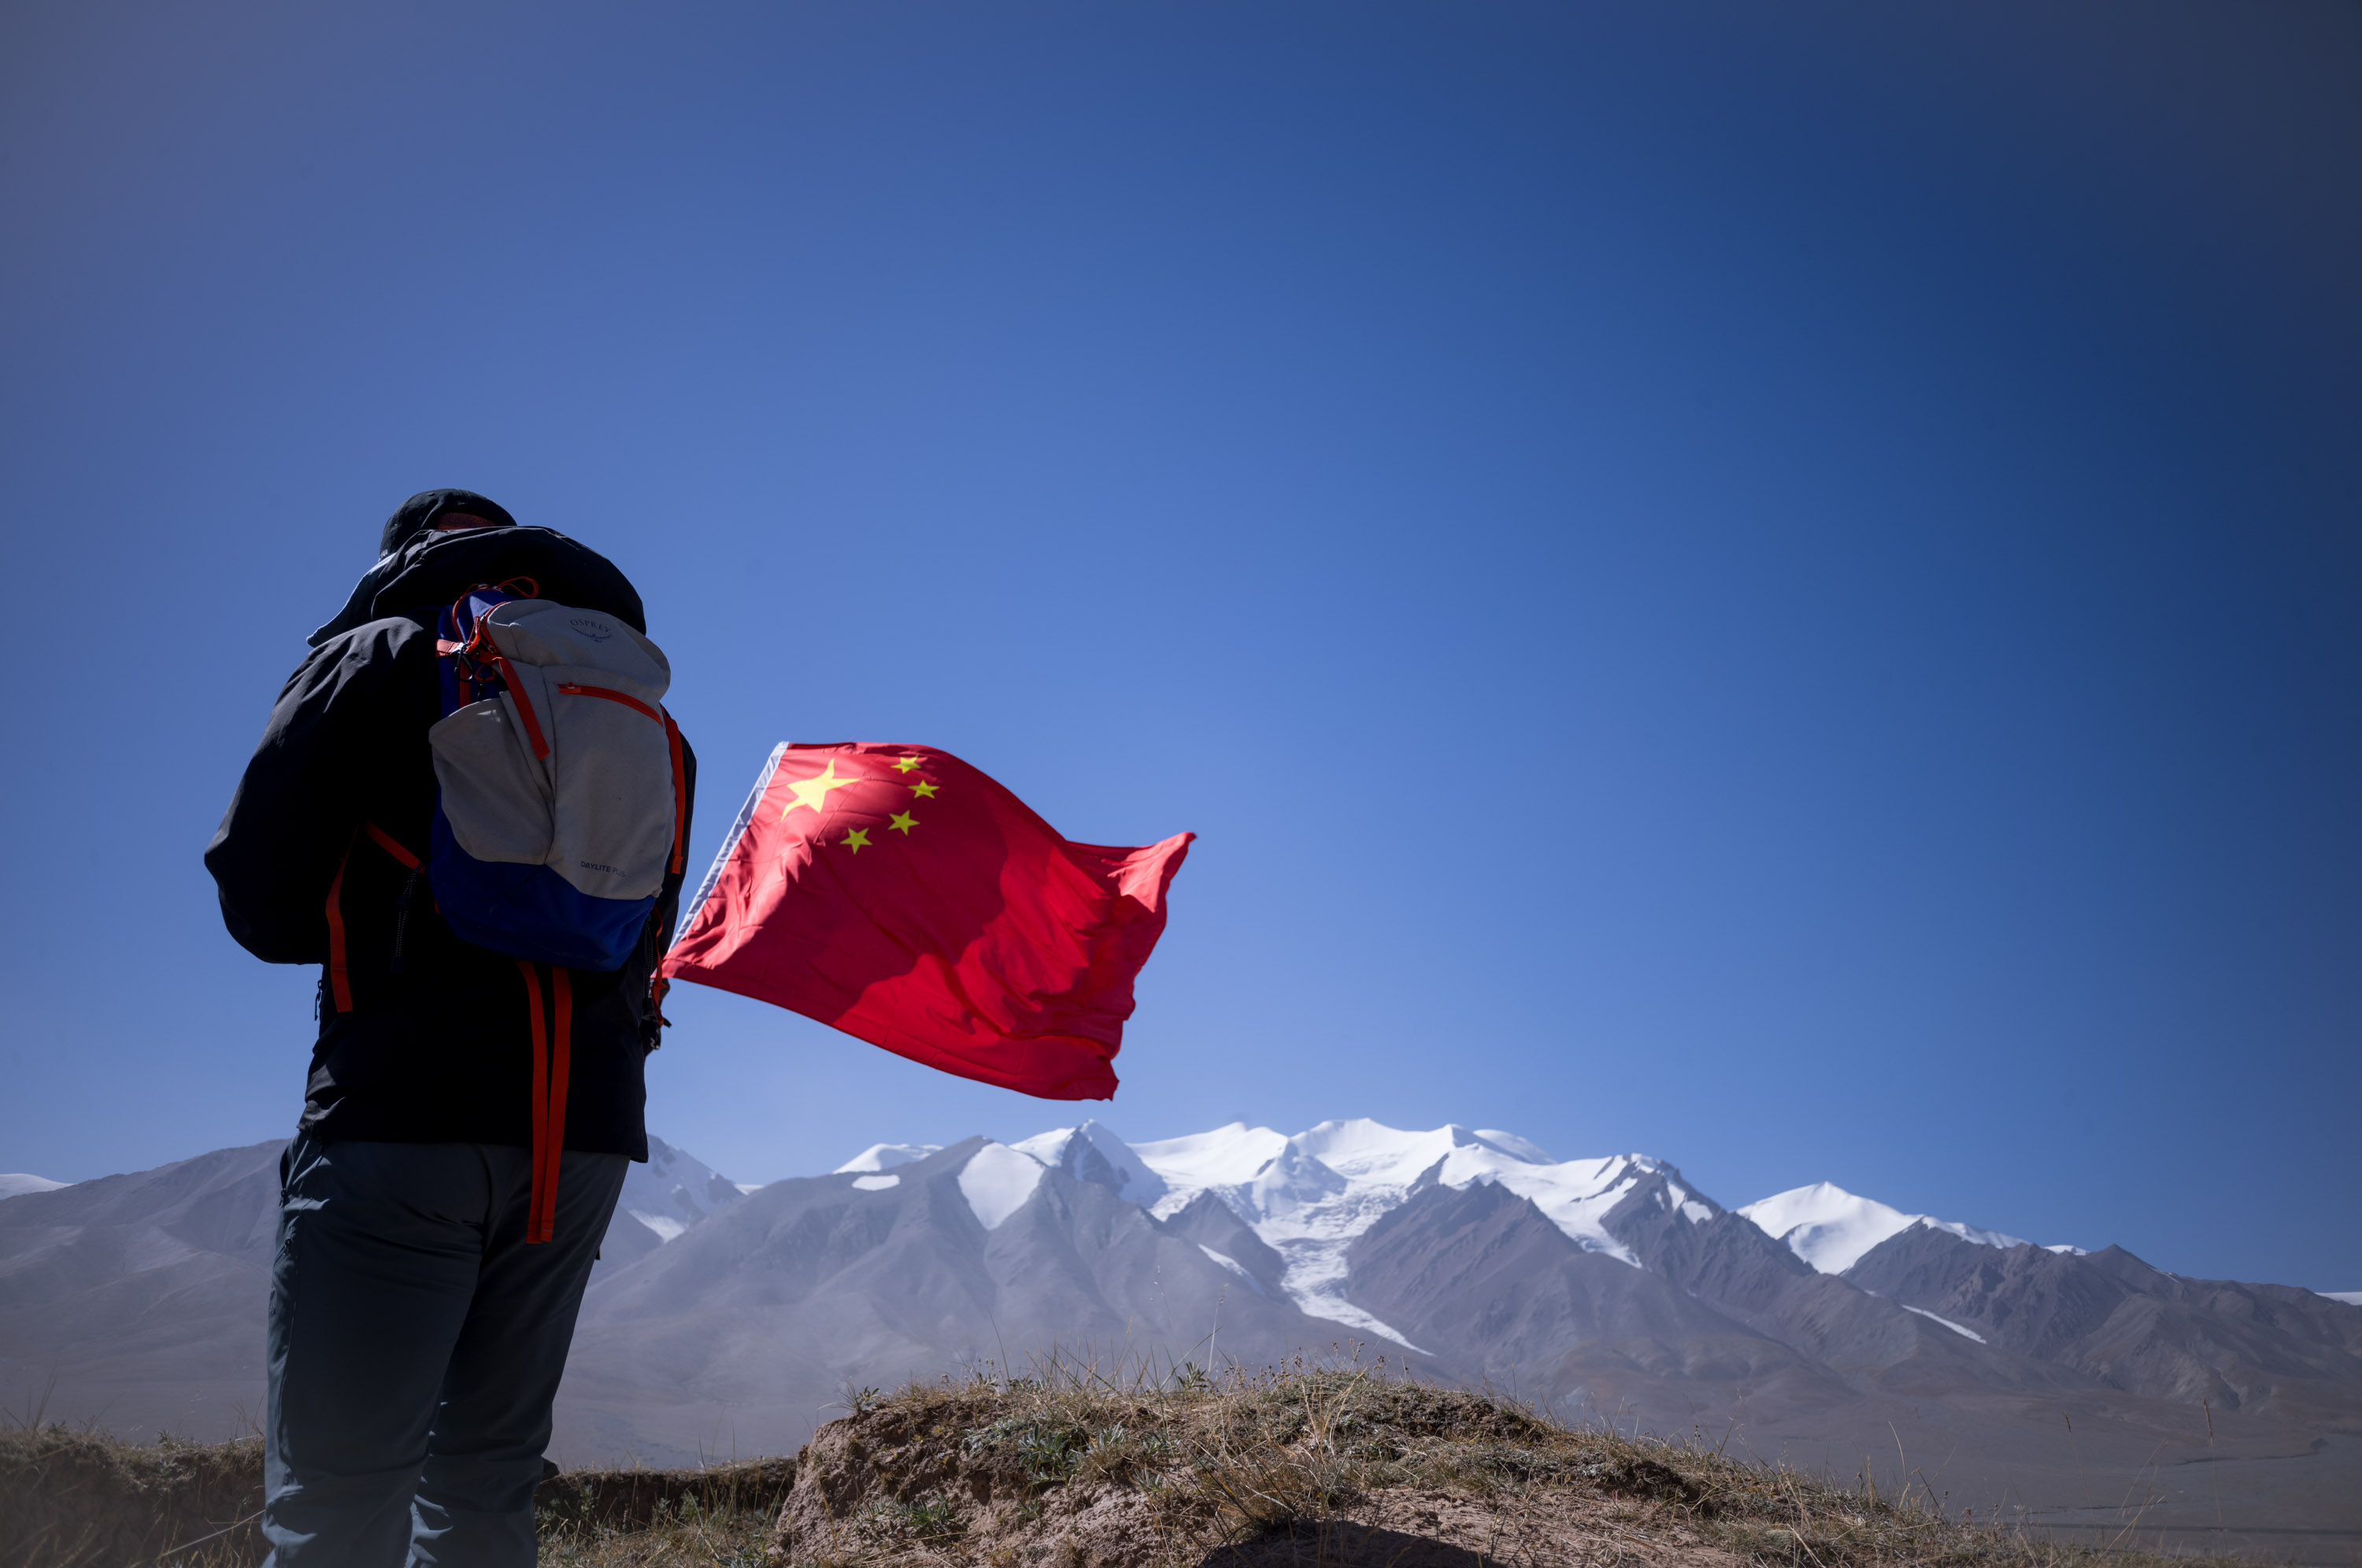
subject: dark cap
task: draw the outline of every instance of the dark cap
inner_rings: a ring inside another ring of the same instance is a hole
[[[389,556],[420,535],[432,529],[447,513],[462,513],[480,518],[492,526],[516,527],[515,521],[505,510],[479,493],[462,489],[440,489],[417,493],[409,498],[387,519],[381,536],[380,558]]]

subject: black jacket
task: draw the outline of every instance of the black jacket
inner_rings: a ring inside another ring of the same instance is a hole
[[[436,790],[426,730],[442,716],[433,615],[472,586],[529,575],[544,598],[614,615],[645,632],[638,594],[605,558],[550,529],[509,526],[419,537],[380,564],[368,605],[351,607],[287,682],[206,856],[230,934],[264,961],[324,965],[318,1029],[301,1127],[325,1138],[405,1142],[484,1142],[529,1147],[533,1053],[524,980],[513,958],[461,942],[434,911],[431,889],[362,831],[372,823],[418,856],[425,855]],[[660,1039],[648,998],[649,977],[670,941],[683,876],[668,874],[635,955],[614,974],[570,970],[574,1003],[564,1148],[646,1157],[644,1059]],[[342,867],[340,899],[353,1010],[340,1013],[329,999],[327,895]],[[687,791],[694,802],[695,758],[684,744]]]

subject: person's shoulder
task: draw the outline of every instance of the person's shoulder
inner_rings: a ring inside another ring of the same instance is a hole
[[[646,634],[646,621],[639,594],[619,569],[599,553],[553,528],[522,526],[465,531],[414,542],[373,594],[372,610],[447,602],[477,585],[507,586],[521,597],[543,599],[620,617],[635,631]]]
[[[430,627],[414,616],[395,615],[368,621],[324,640],[313,648],[295,676],[293,684],[346,686],[358,679],[367,683],[375,674],[423,664],[431,666],[437,657],[436,640]]]
[[[370,620],[324,640],[314,651],[314,659],[336,662],[425,656],[434,657],[436,639],[430,626],[413,615],[392,615]]]

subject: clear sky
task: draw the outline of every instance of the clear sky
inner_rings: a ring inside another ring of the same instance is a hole
[[[1106,1105],[1054,1105],[945,1078],[759,1003],[689,989],[651,1074],[650,1128],[744,1181],[825,1170],[872,1141],[1021,1136],[1096,1113],[1128,1138],[1346,1116],[1512,1129],[1563,1157],[1649,1151],[1729,1205],[1814,1180],[2047,1242],[2119,1242],[2178,1272],[2362,1289],[2362,11],[2345,4],[1977,5],[835,0],[735,6],[279,5],[32,0],[0,12],[0,439],[14,683],[0,1019],[0,1167],[79,1179],[289,1132],[300,1103],[313,976],[251,961],[223,933],[198,856],[304,634],[339,605],[403,495],[460,484],[607,551],[642,587],[705,774],[699,865],[777,740],[939,745],[995,773],[1075,839],[1121,844],[1198,831]]]

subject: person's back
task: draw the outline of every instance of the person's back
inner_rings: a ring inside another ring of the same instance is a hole
[[[509,668],[452,607],[469,597],[542,600],[646,631],[637,591],[606,559],[553,530],[520,526],[480,495],[447,490],[414,496],[386,524],[379,560],[285,688],[206,856],[231,934],[265,961],[320,965],[319,1024],[298,1135],[286,1154],[270,1326],[265,1523],[276,1563],[533,1562],[532,1498],[579,1297],[629,1161],[646,1159],[643,1067],[662,1024],[650,985],[675,921],[696,763],[662,712],[630,694],[598,690],[660,724],[671,741],[670,798],[645,804],[669,816],[675,838],[649,912],[618,967],[549,963],[530,943],[480,945],[456,933],[454,921],[492,942],[433,874],[451,842],[427,732],[472,697],[490,717],[535,722]]]

